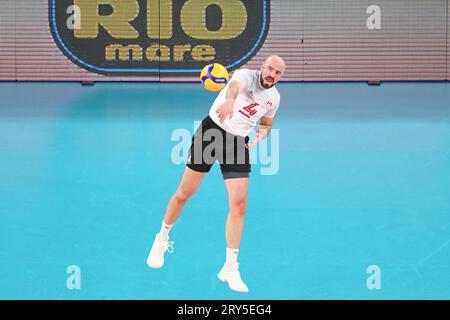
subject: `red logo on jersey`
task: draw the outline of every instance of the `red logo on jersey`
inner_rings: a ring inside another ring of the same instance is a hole
[[[272,107],[272,101],[268,101],[267,104],[268,107]]]
[[[259,105],[257,103],[253,103],[245,107],[238,111],[246,117],[249,118],[257,113],[257,111],[252,108],[254,108]]]

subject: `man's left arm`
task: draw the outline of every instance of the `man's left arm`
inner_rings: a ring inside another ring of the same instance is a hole
[[[250,148],[254,146],[267,137],[270,133],[272,127],[273,119],[275,118],[266,117],[262,117],[259,122],[259,124],[256,133],[254,137],[245,147]]]

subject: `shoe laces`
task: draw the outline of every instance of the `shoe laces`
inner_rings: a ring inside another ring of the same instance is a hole
[[[174,241],[166,241],[164,244],[164,250],[168,252],[169,253],[173,253],[174,249],[173,247]]]
[[[162,249],[163,249],[163,252],[168,251],[166,252],[173,253],[174,249],[173,247],[174,243],[174,241],[170,241],[162,239],[158,233],[157,237]]]

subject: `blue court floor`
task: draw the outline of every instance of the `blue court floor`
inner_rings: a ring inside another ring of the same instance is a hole
[[[239,257],[241,273],[250,288],[250,294],[235,293],[215,277],[225,259],[224,227],[227,214],[227,196],[218,165],[211,171],[171,232],[175,252],[166,256],[165,268],[155,270],[147,268],[146,257],[162,219],[167,202],[180,180],[185,167],[172,161],[175,145],[172,134],[181,128],[193,134],[195,122],[205,117],[215,96],[197,84],[97,84],[90,88],[75,83],[1,83],[0,91],[0,299],[450,299],[450,85],[443,83],[387,83],[375,88],[362,83],[280,84],[281,104],[274,126],[279,135],[279,160],[277,174],[262,175],[263,162],[253,165],[246,223]],[[69,266],[80,267],[80,289],[68,290]],[[379,289],[369,289],[371,266],[376,266]]]

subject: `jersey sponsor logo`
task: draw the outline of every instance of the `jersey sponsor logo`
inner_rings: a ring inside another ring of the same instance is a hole
[[[81,67],[96,73],[111,75],[139,75],[196,76],[206,64],[216,61],[224,65],[230,71],[242,66],[256,54],[264,42],[269,28],[270,16],[270,0],[90,0],[49,0],[49,18],[50,28],[54,39],[61,51],[72,61]]]

